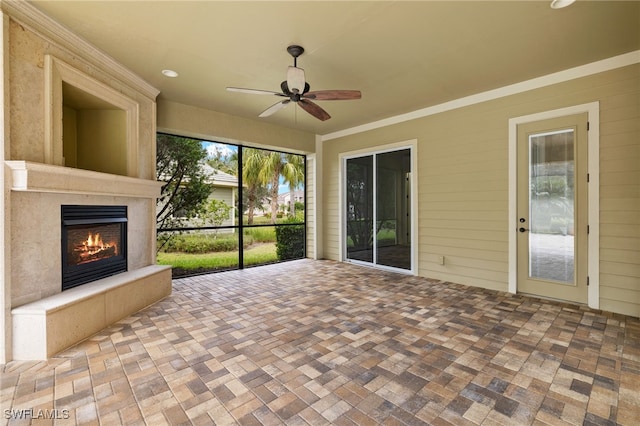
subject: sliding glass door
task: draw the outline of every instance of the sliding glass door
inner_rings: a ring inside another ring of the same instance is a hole
[[[366,156],[358,158],[347,159],[346,168],[346,231],[347,259],[373,263],[374,256],[373,233],[374,213],[373,209],[374,201],[374,156]]]
[[[345,159],[345,229],[346,260],[359,262],[397,269],[412,270],[411,229],[411,149],[404,149],[394,151],[384,152],[349,158]]]

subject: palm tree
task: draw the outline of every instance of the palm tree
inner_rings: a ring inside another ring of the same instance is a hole
[[[274,225],[276,222],[278,206],[278,197],[280,178],[284,164],[284,154],[279,152],[270,152],[265,154],[264,162],[260,171],[260,178],[263,183],[269,184],[271,203],[271,221]]]
[[[244,185],[246,185],[245,192],[247,201],[248,221],[249,225],[253,224],[254,215],[254,211],[257,205],[259,189],[263,182],[261,174],[265,158],[265,151],[252,148],[244,148],[243,153],[243,165],[242,176]]]
[[[290,215],[295,218],[295,190],[304,183],[305,175],[304,164],[304,160],[302,156],[293,154],[284,154],[285,162],[282,168],[282,175],[285,182],[289,185],[290,195]]]
[[[256,206],[259,190],[262,185],[268,185],[271,205],[271,222],[275,224],[277,218],[280,179],[281,175],[289,186],[291,194],[292,214],[294,213],[294,192],[304,181],[304,161],[302,156],[293,154],[286,154],[278,152],[272,152],[250,148],[246,148],[243,152],[243,181],[246,186],[248,215],[248,224],[253,224],[253,212]]]

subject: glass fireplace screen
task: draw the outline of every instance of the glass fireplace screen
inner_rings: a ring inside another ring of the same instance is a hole
[[[127,271],[127,206],[63,205],[62,213],[62,291],[70,288],[123,272]]]

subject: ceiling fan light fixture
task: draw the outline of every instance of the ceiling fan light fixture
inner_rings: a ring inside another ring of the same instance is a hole
[[[303,93],[305,86],[305,78],[304,69],[293,66],[289,66],[287,73],[287,84],[290,91],[294,93]]]
[[[564,8],[569,6],[575,2],[575,0],[552,0],[550,7],[553,9],[559,9]]]

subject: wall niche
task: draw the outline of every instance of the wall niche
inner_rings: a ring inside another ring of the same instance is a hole
[[[62,138],[64,166],[121,175],[127,175],[127,166],[126,111],[118,108],[101,99],[68,84],[63,82],[62,92],[63,96],[63,131]]]
[[[124,176],[137,177],[138,135],[138,104],[121,93],[83,73],[51,55],[46,55],[45,60],[46,78],[45,83],[48,99],[45,115],[46,122],[45,141],[45,163]]]

